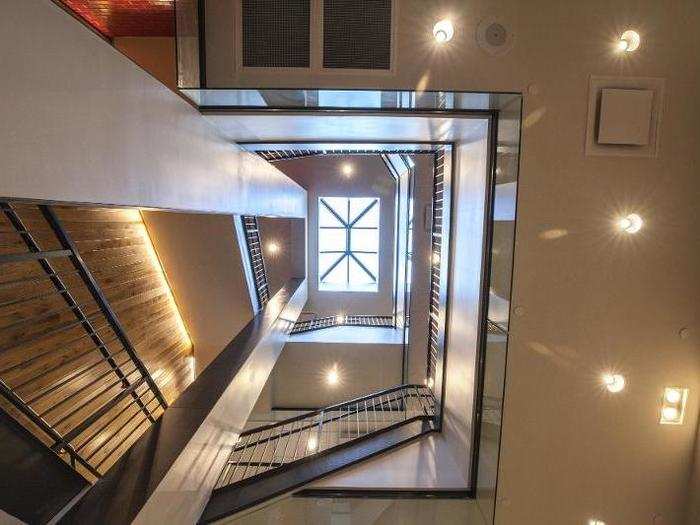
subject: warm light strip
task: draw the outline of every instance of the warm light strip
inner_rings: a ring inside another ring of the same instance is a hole
[[[154,247],[142,215],[139,210],[141,225],[141,229],[147,253],[153,264],[157,269],[162,286],[166,290],[168,299],[176,315],[177,322],[182,338],[188,341],[191,348],[193,347],[192,340],[183,321],[181,313],[174,296],[166,274],[159,257]]]

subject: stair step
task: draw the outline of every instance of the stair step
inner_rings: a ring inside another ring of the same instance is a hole
[[[327,450],[243,481],[215,489],[200,519],[200,523],[210,523],[260,504],[268,500],[298,488],[320,478],[408,443],[434,431],[435,427],[432,417],[422,416],[401,422],[378,433]]]

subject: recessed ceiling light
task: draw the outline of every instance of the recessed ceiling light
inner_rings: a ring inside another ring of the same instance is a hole
[[[662,416],[664,420],[669,421],[674,420],[678,418],[679,412],[677,408],[672,406],[667,406],[663,408],[662,412]]]
[[[603,521],[598,519],[591,519],[588,521],[588,525],[605,525],[607,524]]]
[[[667,388],[665,391],[665,399],[668,403],[675,404],[679,403],[682,398],[682,391],[677,388]]]
[[[269,254],[274,254],[272,255],[279,253],[280,249],[280,247],[277,243],[273,241],[274,242],[269,242],[266,247]]]
[[[341,168],[341,172],[344,176],[348,177],[352,175],[354,172],[354,168],[352,164],[348,162],[342,164]]]
[[[339,374],[337,368],[338,367],[334,367],[330,369],[329,369],[326,374],[326,382],[330,385],[336,385],[339,381]]]
[[[439,21],[434,25],[433,30],[433,34],[435,39],[438,44],[442,44],[448,42],[453,38],[454,34],[454,28],[452,22],[448,19],[444,19]]]
[[[335,317],[336,324],[343,324],[345,321],[345,316],[340,314],[338,315]]]
[[[684,415],[689,391],[687,388],[671,387],[665,387],[659,424],[670,425],[679,425],[683,424]]]
[[[605,386],[609,392],[614,393],[619,393],[624,389],[625,385],[625,379],[623,375],[617,374],[605,373],[602,379]]]
[[[617,44],[617,50],[621,52],[632,52],[638,49],[640,45],[641,39],[639,33],[633,30],[627,30],[621,35],[619,40]]]
[[[626,233],[637,233],[641,229],[643,225],[643,221],[641,217],[636,213],[632,213],[618,220],[618,226],[620,230]]]

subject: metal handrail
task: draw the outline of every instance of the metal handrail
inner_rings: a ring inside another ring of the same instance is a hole
[[[89,479],[100,478],[103,464],[140,425],[153,423],[167,406],[165,398],[136,351],[105,295],[82,258],[75,243],[64,228],[54,210],[49,205],[35,205],[43,222],[37,229],[26,226],[15,206],[7,202],[0,202],[0,211],[12,229],[6,232],[14,237],[0,243],[3,249],[15,251],[20,242],[25,245],[27,252],[11,254],[0,260],[0,264],[21,264],[38,263],[44,275],[19,278],[2,284],[5,290],[12,290],[12,296],[0,305],[0,309],[46,301],[61,300],[31,316],[6,325],[5,329],[17,331],[17,336],[0,349],[3,355],[13,355],[29,345],[40,344],[45,347],[33,354],[20,355],[0,370],[0,394],[23,415],[17,420],[28,427],[75,468]],[[59,345],[43,344],[50,338],[74,329],[81,329],[81,336],[71,336]],[[24,327],[38,322],[45,323],[54,316],[60,320],[37,332],[24,334]],[[109,424],[125,414],[129,417],[111,436],[100,436]],[[48,282],[54,290],[21,294],[25,286]],[[44,239],[48,233],[61,250],[44,250],[37,239]],[[139,417],[137,424],[126,437],[119,435],[135,417]],[[51,366],[33,367],[40,359],[52,359]],[[76,369],[66,368],[71,364],[85,359],[85,364]],[[55,267],[53,261],[61,258],[69,264]],[[63,354],[78,348],[85,345],[66,359]],[[37,385],[40,379],[47,383]]]
[[[424,385],[406,384],[389,388],[367,395],[332,405],[281,421],[251,429],[241,433],[220,476],[217,487],[239,483],[296,462],[309,459],[316,454],[326,453],[330,450],[419,419],[433,419],[436,414],[435,399],[431,390]]]
[[[291,334],[296,334],[328,328],[340,326],[353,326],[372,327],[391,328],[395,327],[395,320],[394,316],[388,315],[377,315],[352,314],[348,315],[344,315],[317,317],[310,319],[298,321],[294,324]]]
[[[248,254],[249,262],[255,287],[256,296],[258,301],[258,308],[261,309],[266,305],[270,298],[270,294],[264,258],[262,248],[258,221],[256,216],[248,216],[244,215],[240,217],[245,235],[246,246]]]

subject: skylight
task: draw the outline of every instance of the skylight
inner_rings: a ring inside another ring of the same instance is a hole
[[[330,291],[353,291],[376,292],[379,272],[379,198],[320,197],[318,209],[318,260],[319,290]]]

